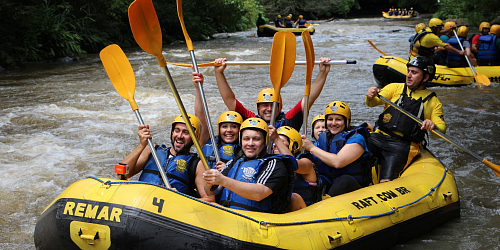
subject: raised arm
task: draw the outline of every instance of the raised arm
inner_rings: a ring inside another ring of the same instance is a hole
[[[129,167],[129,172],[126,176],[127,179],[133,176],[141,171],[145,166],[148,160],[151,151],[148,145],[148,139],[152,139],[152,137],[149,129],[149,125],[139,125],[138,135],[140,139],[140,144],[128,155],[120,162],[127,164]]]
[[[201,82],[201,85],[203,85],[204,78],[202,74],[200,73],[192,72],[193,77],[192,80],[196,90],[195,99],[195,116],[198,117],[201,123],[202,127],[199,142],[202,147],[208,141],[209,135],[208,125],[205,116],[203,106],[201,98],[201,94],[198,86],[198,82]]]
[[[327,76],[330,70],[330,65],[324,63],[330,62],[331,60],[330,58],[326,58],[322,57],[320,60],[321,62],[319,66],[320,71],[317,76],[314,82],[311,86],[311,89],[309,97],[309,107],[311,107],[319,96],[323,88],[327,78]],[[302,103],[302,110],[304,110],[304,102],[305,100],[303,98]]]
[[[217,63],[222,63],[222,66],[216,66],[214,67],[216,80],[217,82],[218,88],[222,98],[227,107],[230,111],[235,111],[236,105],[236,98],[233,91],[232,90],[227,82],[227,81],[223,72],[225,70],[226,66],[225,64],[226,58],[219,58],[215,59],[216,64]]]

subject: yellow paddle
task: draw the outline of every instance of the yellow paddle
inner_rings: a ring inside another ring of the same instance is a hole
[[[220,158],[216,139],[214,134],[210,117],[209,112],[206,101],[203,88],[201,82],[197,82],[199,91],[200,91],[201,99],[208,128],[211,141],[214,146],[214,150],[213,150],[216,162],[220,162]],[[192,64],[194,69],[197,74],[199,71],[196,60],[194,52],[194,48],[191,40],[187,32],[184,22],[183,18],[182,5],[182,0],[176,0],[178,16],[183,32],[190,55],[192,60]]]
[[[116,90],[124,99],[128,100],[140,124],[144,126],[144,122],[139,112],[137,104],[134,99],[135,85],[135,76],[131,65],[121,48],[115,43],[104,48],[99,54],[104,67],[112,83]],[[162,178],[163,182],[165,183],[166,187],[171,188],[171,187],[166,174],[157,155],[156,151],[151,139],[148,139],[148,144],[151,150],[152,154]]]
[[[368,40],[369,44],[370,43],[372,47],[381,53],[385,56],[387,56],[387,54],[377,48],[371,41],[372,40]]]
[[[168,83],[171,89],[180,111],[188,129],[191,137],[194,143],[205,169],[209,169],[206,159],[202,152],[202,149],[197,138],[178,92],[167,67],[165,59],[162,53],[162,37],[161,28],[153,5],[152,0],[135,0],[129,7],[128,13],[129,15],[129,20],[135,40],[144,51],[155,56],[166,77]]]
[[[432,130],[432,134],[433,133],[437,134],[440,137],[444,139],[460,149],[468,153],[480,161],[484,164],[492,169],[496,175],[500,178],[500,166],[492,163],[476,154],[468,149],[464,147],[450,138],[443,134],[437,130]],[[386,98],[380,95],[378,97],[382,100],[396,109],[401,112],[408,116],[421,125],[422,125],[422,121],[418,118],[412,114],[403,109]]]
[[[307,65],[306,68],[306,82],[304,92],[304,99],[303,122],[303,127],[304,125],[303,134],[307,136],[307,130],[309,106],[309,98],[311,86],[312,73],[313,71],[315,58],[314,49],[311,37],[309,31],[302,31],[302,38],[305,51]],[[306,150],[302,147],[301,151],[303,154]]]
[[[483,85],[488,86],[490,85],[490,81],[488,77],[486,75],[480,74],[477,71],[471,64],[466,54],[464,54],[464,56],[469,66],[474,77],[476,82]],[[454,35],[458,42],[462,51],[464,51],[464,49],[456,32],[453,30]]]
[[[285,31],[276,32],[273,38],[272,48],[270,62],[270,77],[274,89],[273,104],[272,115],[270,123],[271,125],[275,126],[276,113],[279,105],[280,90],[284,86],[291,76],[295,65],[296,47],[295,35],[292,32]],[[268,152],[271,152],[271,142],[268,145]]]

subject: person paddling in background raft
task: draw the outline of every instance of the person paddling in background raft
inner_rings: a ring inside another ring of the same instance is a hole
[[[345,102],[335,101],[327,105],[324,113],[325,117],[327,130],[319,135],[318,143],[316,147],[305,135],[302,134],[303,148],[308,151],[313,155],[313,159],[318,171],[321,182],[330,197],[350,192],[368,185],[368,181],[364,174],[362,161],[367,160],[369,155],[369,151],[364,135],[370,134],[363,128],[358,128],[350,131],[351,113],[349,106]]]
[[[426,89],[426,84],[428,80],[433,78],[436,69],[434,64],[431,59],[422,56],[418,56],[411,59],[407,64],[407,68],[406,83],[390,83],[380,90],[376,87],[369,88],[365,98],[366,106],[373,107],[384,104],[383,100],[378,97],[379,95],[386,98],[423,121],[422,126],[406,115],[386,104],[383,112],[376,123],[376,131],[372,133],[369,141],[369,145],[375,157],[377,157],[381,165],[380,176],[380,182],[384,182],[392,180],[399,177],[400,173],[405,169],[415,156],[420,155],[420,148],[428,130],[438,129],[441,133],[445,133],[446,129],[442,105],[435,93]]]
[[[411,43],[414,37],[422,30],[426,28],[426,27],[425,23],[420,23],[416,25],[415,28],[416,34],[412,36],[409,38],[409,42]]]
[[[479,32],[481,33],[473,35],[471,39],[471,51],[476,55],[477,55],[479,46],[478,47],[479,39],[482,36],[490,35],[489,34],[491,26],[489,22],[482,22],[479,27]]]
[[[286,27],[282,24],[282,22],[281,15],[277,15],[277,17],[274,21],[275,25],[275,27],[284,28]]]
[[[218,152],[221,161],[226,162],[234,158],[234,153],[241,149],[238,144],[240,125],[242,124],[243,120],[242,116],[238,113],[234,111],[226,111],[219,116],[218,123],[218,136],[215,138]],[[192,81],[196,88],[195,105],[195,115],[200,118],[202,126],[208,128],[201,99],[201,94],[198,87],[198,82],[203,83],[203,75],[200,73],[192,72],[193,76]],[[217,162],[216,162],[214,150],[214,145],[209,137],[210,137],[208,129],[207,130],[203,130],[200,136],[200,145],[204,145],[202,150],[208,162],[208,164],[211,168],[215,168]],[[203,167],[203,163],[201,161],[197,163]]]
[[[466,26],[460,26],[457,31],[458,41],[456,37],[451,37],[448,41],[449,44],[458,49],[461,49],[460,44],[463,48],[466,52],[466,55],[473,66],[477,66],[477,62],[471,51],[471,47],[469,43],[466,38],[468,33],[468,30]],[[468,67],[468,64],[464,56],[461,56],[450,51],[447,56],[446,64],[448,68],[463,67]]]
[[[437,18],[432,18],[429,22],[430,29],[426,28],[420,31],[414,38],[410,44],[409,60],[417,56],[422,56],[432,58],[435,54],[436,48],[441,50],[444,48],[445,50],[453,52],[463,56],[465,53],[465,51],[457,50],[452,46],[440,40],[441,39],[437,36],[440,32],[443,26],[443,22]],[[437,56],[436,60],[440,58]],[[433,62],[436,63],[436,61]]]
[[[312,141],[314,145],[317,146],[317,141],[319,137],[319,134],[325,131],[326,130],[325,123],[325,118],[323,114],[321,114],[314,117],[311,123],[311,139],[312,137],[311,143]]]
[[[288,211],[296,211],[319,201],[322,199],[322,187],[320,182],[318,183],[317,171],[312,162],[313,160],[312,156],[309,152],[299,155],[302,145],[302,138],[298,131],[291,127],[287,126],[282,126],[276,130],[273,126],[269,126],[270,139],[273,143],[273,150],[275,154],[284,154],[293,156],[297,158],[298,169],[295,172],[295,177],[290,207],[288,207]]]
[[[291,110],[286,113],[281,112],[282,104],[281,96],[277,97],[274,96],[274,89],[270,88],[263,89],[258,93],[257,100],[257,114],[253,113],[242,105],[236,98],[234,93],[227,82],[224,74],[226,58],[219,58],[214,61],[223,66],[215,66],[215,74],[219,91],[227,107],[231,111],[235,111],[239,113],[243,116],[243,119],[254,117],[263,118],[268,124],[271,120],[273,101],[279,102],[279,106],[276,115],[274,127],[278,128],[284,125],[294,127],[298,132],[302,126],[303,118],[304,97]],[[313,84],[312,83],[308,106],[311,107],[320,94],[326,81],[327,76],[331,66],[327,64],[330,60],[329,58],[320,58],[319,72]]]
[[[478,48],[478,66],[496,66],[500,65],[500,39],[499,37],[500,33],[498,25],[493,25],[490,29],[490,35],[484,35],[479,37]]]
[[[294,25],[292,19],[291,20],[292,16],[290,15],[286,17],[285,26],[285,28],[294,28]]]
[[[226,164],[219,162],[223,167],[222,173],[215,169],[206,170],[203,177],[206,182],[205,190],[210,195],[214,195],[222,190],[220,203],[228,208],[253,211],[273,213],[285,213],[290,203],[293,181],[293,174],[297,167],[297,162],[293,156],[276,154],[271,155],[267,154],[267,148],[269,129],[265,121],[259,118],[248,118],[242,123],[240,131],[240,144],[243,155],[230,161]],[[220,185],[214,192],[210,191],[212,185]]]
[[[193,141],[183,118],[179,114],[172,123],[171,134],[171,147],[166,147],[165,145],[155,146],[158,157],[167,175],[171,187],[182,193],[196,197],[200,197],[206,201],[213,201],[208,197],[204,191],[204,183],[202,174],[205,170],[202,165],[198,165],[199,159],[198,154],[190,152]],[[148,139],[153,139],[149,129],[149,125],[139,125],[138,135],[140,139],[140,144],[128,155],[121,162],[129,166],[129,172],[125,178],[129,178],[142,171],[139,180],[150,184],[165,186],[159,173],[158,168],[148,145]],[[188,114],[192,127],[197,138],[199,138],[202,128],[200,121],[195,115]],[[199,192],[199,196],[195,194],[195,187]]]
[[[297,28],[306,28],[307,20],[306,21],[303,17],[303,15],[299,15],[299,19],[296,21],[295,26]]]

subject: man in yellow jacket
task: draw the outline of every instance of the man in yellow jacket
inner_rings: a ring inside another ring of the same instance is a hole
[[[445,134],[446,128],[443,112],[442,105],[435,93],[426,89],[426,82],[433,78],[436,70],[435,66],[431,59],[422,56],[418,56],[411,59],[407,64],[408,72],[406,76],[406,83],[391,83],[380,90],[376,87],[372,87],[368,90],[365,99],[366,106],[372,107],[385,104],[378,96],[382,96],[390,100],[403,109],[414,115],[423,121],[422,126],[410,118],[393,107],[386,104],[383,112],[376,123],[376,131],[372,133],[369,142],[369,146],[381,164],[380,177],[380,182],[385,182],[399,177],[400,173],[405,169],[415,156],[420,155],[420,148],[428,131],[436,129]]]

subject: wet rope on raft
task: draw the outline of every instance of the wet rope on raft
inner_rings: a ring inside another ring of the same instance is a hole
[[[340,217],[317,220],[284,223],[268,222],[260,221],[256,219],[221,206],[210,203],[169,188],[155,184],[148,183],[140,181],[129,182],[111,181],[109,180],[104,182],[104,181],[96,177],[91,176],[86,177],[95,180],[102,183],[102,185],[108,185],[121,184],[119,185],[128,184],[139,184],[150,185],[165,189],[185,197],[193,200],[213,207],[224,211],[247,219],[257,223],[264,226],[270,225],[275,226],[287,226],[308,224],[326,222],[344,220],[353,221],[351,220],[358,219],[375,218],[384,216],[392,214],[396,212],[400,209],[407,207],[419,202],[426,197],[432,194],[443,182],[449,169],[443,162],[439,159],[429,150],[428,150],[443,166],[445,169],[442,177],[440,181],[423,196],[407,204],[392,208],[392,210],[384,213],[372,215],[360,216],[354,216],[350,215],[346,217]]]

